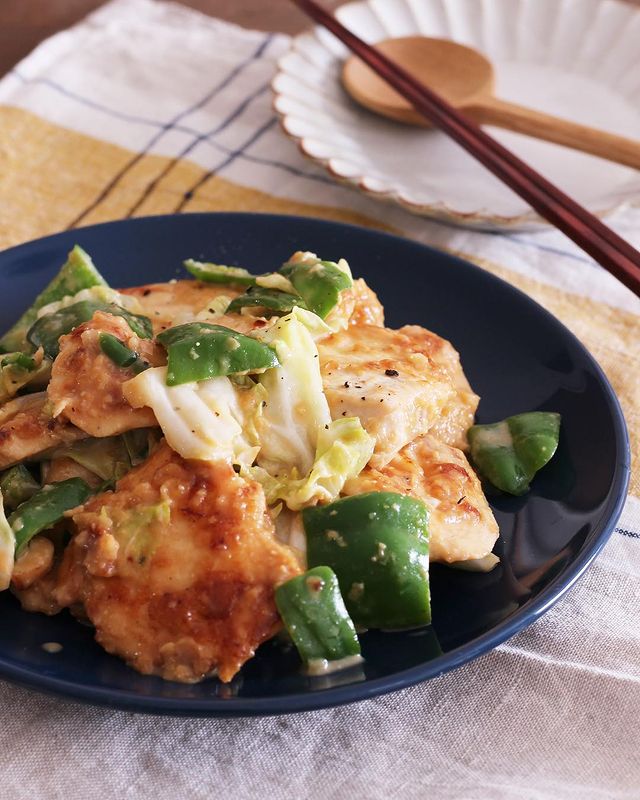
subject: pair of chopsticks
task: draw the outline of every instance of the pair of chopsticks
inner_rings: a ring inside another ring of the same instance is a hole
[[[374,47],[367,44],[341,24],[338,20],[312,0],[291,0],[306,14],[329,30],[374,71],[412,104],[414,108],[432,123],[446,133],[535,209],[538,213],[566,235],[636,294],[640,297],[640,253],[600,220],[520,159],[446,101]]]

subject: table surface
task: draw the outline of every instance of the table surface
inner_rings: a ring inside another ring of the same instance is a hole
[[[0,0],[0,76],[5,73],[32,50],[39,42],[56,32],[72,25],[98,7],[104,4],[107,0]],[[304,15],[295,8],[289,0],[206,0],[177,0],[182,4],[199,10],[210,15],[234,22],[244,27],[290,33],[298,32],[310,24]],[[341,4],[339,0],[322,0],[326,8],[334,8]]]
[[[105,0],[0,0],[0,77],[25,56],[42,40],[56,32],[70,26],[107,1]],[[295,33],[308,26],[309,22],[301,12],[294,8],[290,0],[207,0],[176,0],[181,3],[213,16],[228,20],[249,28]],[[346,0],[321,0],[326,8],[335,8]],[[640,0],[623,0],[639,5]]]

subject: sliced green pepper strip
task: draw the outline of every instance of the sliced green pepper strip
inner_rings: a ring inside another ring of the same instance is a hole
[[[255,288],[249,288],[246,293],[235,298],[226,309],[226,313],[238,312],[242,307],[262,307],[281,314],[289,313],[296,306],[306,309],[307,307],[304,301],[301,297],[280,291],[266,288],[257,287]]]
[[[36,319],[38,310],[49,303],[60,301],[65,297],[72,296],[81,290],[97,286],[107,286],[106,282],[97,270],[88,254],[80,247],[76,245],[69,254],[67,260],[55,277],[36,298],[30,307],[0,340],[0,350],[6,352],[24,350],[28,348],[27,332]]]
[[[279,365],[275,351],[267,345],[222,326],[193,322],[167,329],[157,336],[157,340],[168,350],[168,365],[166,381],[168,387],[196,381],[200,381],[219,376],[268,369]]]
[[[149,363],[140,358],[139,354],[129,348],[119,339],[110,333],[102,332],[99,336],[99,344],[103,353],[119,367],[124,368],[131,368],[136,375],[149,367]]]
[[[353,622],[349,616],[340,592],[336,575],[329,567],[319,566],[290,580],[278,587],[275,594],[276,605],[284,623],[304,663],[324,660],[332,662],[360,655],[360,646]]]
[[[529,489],[531,481],[537,472],[553,457],[559,443],[560,415],[553,412],[529,412],[510,417],[498,423],[472,426],[467,433],[472,459],[480,474],[498,489],[516,496],[524,494]]]
[[[0,491],[4,499],[5,505],[8,509],[14,509],[34,495],[40,488],[39,484],[24,465],[20,464],[13,467],[4,472],[0,478]]]
[[[207,262],[201,262],[189,259],[183,262],[187,271],[196,278],[202,281],[218,284],[249,286],[255,285],[257,276],[253,275],[246,269],[239,267],[229,266]]]
[[[400,494],[381,492],[372,492],[341,499],[328,505],[305,508],[302,513],[307,542],[307,559],[309,566],[328,565],[336,572],[348,612],[356,624],[372,628],[398,629],[428,624],[431,620],[428,572],[428,511],[422,502]]]
[[[72,478],[61,482],[45,486],[22,504],[9,516],[8,521],[15,535],[16,541],[16,555],[20,554],[32,538],[40,532],[49,528],[62,519],[65,511],[82,504],[92,494],[92,490],[85,481],[79,478]]]
[[[304,300],[308,309],[324,319],[339,301],[340,292],[352,286],[352,279],[333,262],[316,260],[315,261],[306,260],[298,262],[286,262],[279,271],[290,280],[295,289]]]
[[[141,338],[151,338],[153,334],[151,322],[147,317],[134,314],[115,304],[107,304],[91,300],[83,300],[61,309],[53,313],[41,317],[32,325],[27,334],[28,341],[36,347],[42,346],[46,355],[50,358],[55,359],[59,352],[59,338],[70,332],[81,324],[90,320],[96,311],[101,311],[125,319],[132,331]]]

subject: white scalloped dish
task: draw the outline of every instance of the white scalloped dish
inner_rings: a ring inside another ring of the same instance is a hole
[[[640,8],[615,0],[362,0],[340,7],[335,13],[342,23],[371,44],[390,37],[421,35],[451,39],[482,51],[495,65],[498,97],[625,136],[640,140]],[[395,202],[417,214],[484,229],[517,229],[537,227],[544,223],[530,207],[439,131],[413,128],[381,118],[361,108],[347,94],[340,83],[340,70],[349,51],[327,31],[317,28],[293,38],[290,51],[280,59],[278,72],[273,82],[274,104],[283,128],[306,156],[323,165],[332,176],[357,187],[373,197]],[[640,202],[640,172],[589,155],[507,131],[489,128],[496,138],[596,214],[603,216],[625,204]]]

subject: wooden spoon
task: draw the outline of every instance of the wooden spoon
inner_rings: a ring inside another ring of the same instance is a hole
[[[640,142],[618,136],[498,99],[493,94],[495,84],[494,71],[490,62],[476,50],[449,40],[414,36],[384,40],[378,43],[376,47],[453,105],[478,123],[492,125],[566,146],[635,168],[640,170]],[[357,57],[351,56],[343,67],[342,77],[345,88],[355,100],[370,110],[403,123],[428,127],[429,123],[400,95]]]

